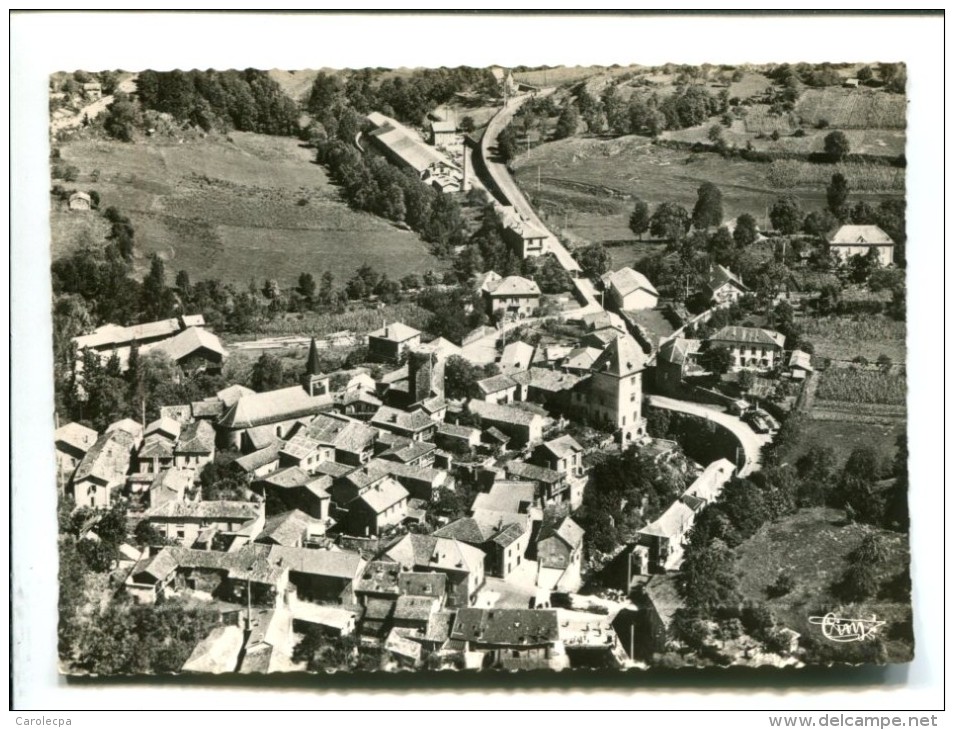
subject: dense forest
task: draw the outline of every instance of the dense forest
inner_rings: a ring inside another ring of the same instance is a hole
[[[298,107],[264,71],[248,69],[243,71],[180,71],[160,72],[148,70],[138,74],[137,93],[142,108],[170,114],[177,120],[194,124],[206,131],[222,128],[276,135],[294,135],[298,128]]]

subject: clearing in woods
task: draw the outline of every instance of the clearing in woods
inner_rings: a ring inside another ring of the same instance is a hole
[[[408,273],[444,268],[416,233],[399,229],[372,214],[350,210],[322,168],[312,162],[314,154],[296,139],[235,132],[226,138],[212,137],[178,144],[147,141],[133,144],[99,140],[77,140],[60,145],[62,161],[80,169],[80,177],[66,187],[100,192],[102,209],[113,205],[130,218],[135,229],[137,251],[136,268],[140,274],[148,268],[148,256],[155,251],[164,259],[170,280],[180,268],[188,271],[193,281],[214,278],[242,285],[250,280],[274,279],[284,286],[294,283],[301,272],[311,272],[316,278],[329,269],[339,282],[348,278],[364,262],[396,279]],[[62,202],[52,201],[52,251],[54,259],[78,244],[74,216],[99,217],[96,213],[69,213]]]

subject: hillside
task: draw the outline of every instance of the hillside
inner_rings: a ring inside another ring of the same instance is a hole
[[[289,97],[296,101],[300,101],[307,98],[311,90],[311,88],[318,71],[309,69],[294,71],[288,71],[277,69],[272,69],[267,72],[269,76],[274,80]]]
[[[297,139],[234,132],[227,137],[205,136],[175,142],[152,140],[132,144],[100,140],[73,140],[60,145],[62,161],[79,169],[79,178],[67,187],[100,192],[103,208],[113,205],[130,218],[136,232],[137,268],[141,274],[151,253],[156,252],[166,260],[167,271],[187,270],[193,280],[215,278],[238,283],[271,278],[290,285],[303,270],[318,276],[329,269],[341,282],[364,262],[394,277],[441,267],[417,234],[399,229],[374,216],[349,209],[322,168],[312,162],[313,151],[302,147]],[[93,216],[88,213],[67,214],[62,203],[55,202],[52,219],[52,245],[54,258],[77,245],[78,216]]]

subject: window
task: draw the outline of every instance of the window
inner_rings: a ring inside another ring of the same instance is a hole
[[[626,424],[626,418],[624,415],[622,418],[622,425],[625,426]]]
[[[634,375],[631,379],[631,383],[632,385],[636,385],[637,381],[637,377],[635,376]]]

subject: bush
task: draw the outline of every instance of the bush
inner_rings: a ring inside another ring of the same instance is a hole
[[[771,598],[777,598],[789,594],[795,587],[795,580],[790,574],[783,572],[779,574],[774,583],[769,586],[766,591],[767,595]]]

